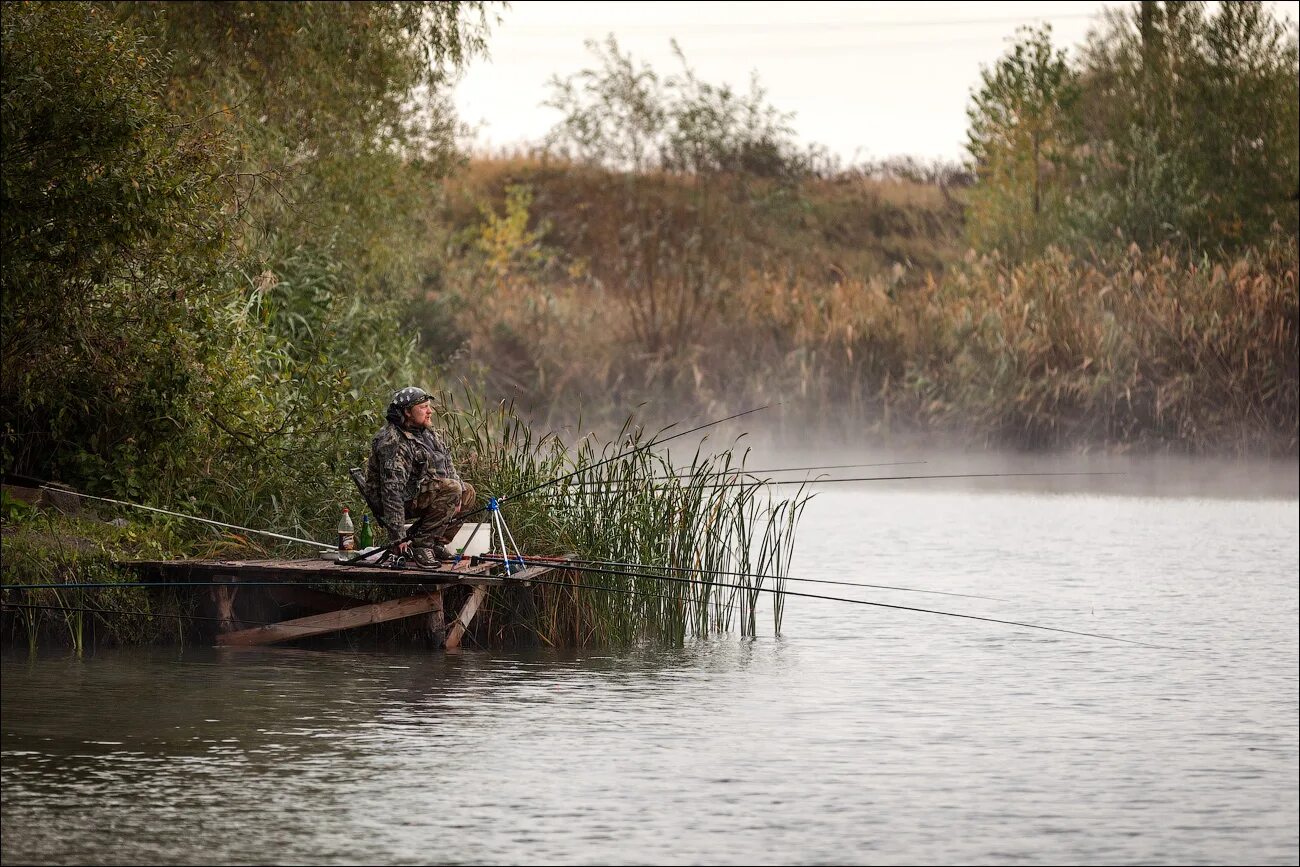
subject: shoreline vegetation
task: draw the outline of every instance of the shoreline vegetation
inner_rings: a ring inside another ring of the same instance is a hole
[[[489,45],[499,3],[8,3],[3,18],[0,460],[4,473],[236,523],[325,539],[354,493],[346,477],[380,423],[388,394],[410,383],[468,395],[440,405],[460,463],[487,471],[508,440],[521,467],[578,462],[596,430],[611,444],[684,418],[710,418],[769,402],[776,441],[884,449],[921,441],[970,450],[1295,459],[1300,425],[1300,210],[1300,64],[1295,27],[1260,4],[1137,3],[1101,17],[1086,45],[1067,53],[1046,29],[1022,29],[971,95],[967,163],[927,166],[903,159],[849,168],[797,140],[793,117],[770,105],[757,80],[748,91],[702,81],[679,51],[680,69],[653,71],[607,39],[584,70],[553,81],[551,102],[562,120],[533,153],[472,158],[461,152],[449,94],[458,68]],[[793,535],[799,495],[779,513],[646,490],[626,504],[611,496],[581,519],[609,535],[571,542],[571,517],[539,511],[520,518],[535,540],[594,557],[716,559],[663,541],[677,515],[701,545],[724,512],[736,533],[721,543],[734,559],[761,549],[774,520]],[[254,553],[259,545],[123,515],[124,527],[88,529],[5,500],[3,581],[99,576],[113,557]],[[752,610],[692,602],[677,620],[644,599],[598,615],[617,625],[595,634],[572,599],[538,632],[555,640],[681,638],[722,621],[751,628]],[[470,474],[486,493],[508,493],[511,477]],[[71,620],[38,627],[80,645]],[[651,458],[625,471],[648,483]],[[121,626],[113,641],[154,640]],[[15,636],[21,614],[6,610],[4,630]]]
[[[731,232],[710,239],[720,250],[695,252],[701,192],[688,180],[669,175],[636,175],[526,158],[473,160],[467,172],[448,181],[448,219],[485,258],[457,295],[467,342],[455,368],[494,392],[515,394],[522,410],[555,425],[604,400],[619,406],[639,400],[700,410],[775,401],[794,442],[821,435],[829,441],[889,444],[928,434],[971,447],[1053,452],[1077,450],[1275,457],[1295,456],[1297,447],[1297,236],[1279,231],[1227,258],[1130,245],[1083,256],[1053,246],[1027,260],[963,249],[962,190],[911,179],[861,176],[805,181],[798,195],[799,219],[782,212],[780,185],[730,179],[715,181]],[[656,222],[643,238],[633,232],[643,220]]]
[[[726,449],[674,461],[670,450],[652,451],[648,446],[671,431],[648,432],[629,419],[615,441],[566,443],[553,434],[539,436],[507,407],[485,408],[472,397],[441,415],[446,431],[469,455],[460,472],[478,489],[499,495],[530,489],[561,477],[569,480],[512,502],[501,512],[522,552],[550,557],[562,554],[595,564],[646,564],[614,570],[557,570],[530,590],[492,588],[467,634],[476,647],[617,646],[652,640],[672,645],[737,630],[742,637],[760,634],[760,611],[771,613],[773,634],[780,635],[784,587],[799,517],[810,495],[801,488],[781,490],[743,472],[747,453]],[[210,638],[219,618],[203,582],[159,584],[117,564],[128,560],[300,557],[304,549],[226,528],[218,533],[191,521],[82,500],[73,493],[6,486],[3,503],[5,613],[0,618],[0,642],[7,646],[67,645],[79,654],[93,647],[168,642],[182,645]],[[407,620],[311,641],[329,646],[426,643],[423,625]],[[247,625],[275,621],[284,613],[256,584],[244,584],[235,600],[234,614]],[[411,586],[340,582],[324,589],[369,602],[409,594]],[[355,491],[338,493],[339,502],[357,504]],[[457,401],[443,393],[441,405],[452,408]],[[411,575],[394,571],[394,581]]]

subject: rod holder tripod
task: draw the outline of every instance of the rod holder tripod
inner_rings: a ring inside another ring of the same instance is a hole
[[[505,569],[506,577],[511,577],[513,564],[521,570],[526,567],[523,556],[504,519],[499,502],[495,497],[490,497],[486,507],[491,522],[495,530],[501,553],[501,561]],[[515,558],[510,558],[510,548],[514,548]]]

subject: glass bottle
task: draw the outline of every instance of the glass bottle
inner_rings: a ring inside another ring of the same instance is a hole
[[[348,507],[343,507],[343,514],[338,526],[338,550],[342,553],[356,550],[356,544],[354,526],[350,515],[350,511]]]

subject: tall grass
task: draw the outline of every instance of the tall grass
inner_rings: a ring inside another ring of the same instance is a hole
[[[709,575],[727,571],[773,576],[767,589],[780,591],[789,566],[799,517],[809,497],[802,490],[778,500],[768,485],[743,475],[744,455],[729,449],[692,455],[688,474],[674,475],[672,451],[652,444],[672,434],[671,428],[657,435],[628,420],[615,438],[600,444],[590,435],[567,447],[555,433],[539,437],[507,405],[487,408],[470,396],[459,407],[444,394],[448,433],[472,455],[463,468],[482,496],[505,496],[566,475],[573,478],[502,505],[502,513],[525,554],[563,555],[602,562],[645,564],[645,568],[612,567],[607,571],[550,573],[557,583],[536,585],[536,615],[528,627],[539,640],[551,645],[623,644],[645,639],[674,643],[729,631],[734,623],[742,636],[756,636],[765,577],[713,579]],[[485,633],[504,630],[515,606],[499,592],[484,613]],[[783,609],[778,594],[773,609],[773,631],[780,632]],[[672,567],[703,570],[699,577],[684,579]]]
[[[18,516],[8,511],[4,516],[4,556],[0,574],[5,588],[33,585],[100,583],[111,586],[94,589],[72,587],[23,590],[6,589],[5,602],[14,606],[0,622],[0,636],[8,644],[25,644],[31,653],[42,643],[66,647],[79,656],[95,646],[182,643],[195,632],[185,618],[193,612],[192,600],[173,588],[143,588],[129,585],[139,581],[139,576],[114,565],[116,561],[128,559],[155,559],[184,544],[163,525],[128,524],[121,526],[105,523],[87,514],[73,518],[54,511],[34,510]]]

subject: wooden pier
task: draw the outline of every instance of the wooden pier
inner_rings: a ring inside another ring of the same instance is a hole
[[[164,580],[208,585],[209,600],[217,620],[217,646],[253,646],[266,645],[413,617],[427,617],[424,625],[433,643],[446,649],[457,649],[491,587],[527,587],[530,580],[552,571],[553,565],[529,566],[507,578],[487,574],[498,564],[466,560],[454,565],[445,563],[440,570],[393,569],[374,566],[347,566],[320,559],[304,560],[213,560],[135,561],[120,564],[139,573]],[[235,602],[242,588],[262,590],[275,604],[318,612],[286,620],[249,626],[236,615]],[[410,585],[411,592],[394,599],[371,602],[305,586],[312,583],[400,586]],[[450,624],[446,620],[444,590],[466,585],[471,591]]]

